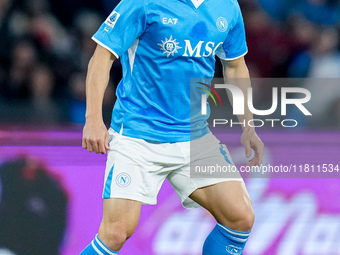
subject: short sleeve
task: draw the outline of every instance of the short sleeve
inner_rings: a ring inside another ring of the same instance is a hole
[[[141,0],[122,0],[107,18],[103,24],[100,27],[97,32],[93,35],[92,39],[97,43],[110,51],[118,58],[131,47],[137,38],[144,32],[146,25],[146,12],[145,7]]]
[[[232,28],[229,31],[228,35],[226,39],[220,48],[216,53],[216,54],[220,59],[227,60],[233,60],[239,58],[243,56],[247,53],[248,49],[247,47],[246,40],[244,24],[243,19],[239,5],[237,3],[236,18]]]

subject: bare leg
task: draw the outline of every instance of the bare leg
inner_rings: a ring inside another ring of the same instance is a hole
[[[228,181],[198,189],[191,194],[190,197],[209,211],[214,216],[218,223],[207,237],[203,246],[202,255],[217,255],[229,253],[230,254],[243,254],[243,251],[255,219],[248,193],[243,182],[235,181]]]
[[[127,239],[132,236],[137,226],[139,220],[141,208],[141,202],[130,200],[124,199],[113,198],[109,199],[105,199],[104,202],[103,218],[100,226],[98,236],[101,241],[113,251],[119,251],[122,247]]]
[[[255,217],[252,208],[250,198],[243,182],[235,181],[227,181],[198,189],[191,194],[190,197],[192,199],[208,210],[215,218],[220,223],[232,229],[239,231],[250,231],[253,225]]]

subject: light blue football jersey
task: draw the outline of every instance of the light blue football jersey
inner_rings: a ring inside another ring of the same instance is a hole
[[[113,53],[116,57],[120,57],[123,69],[123,78],[118,86],[116,91],[117,99],[113,110],[111,126],[118,133],[123,126],[123,135],[158,142],[180,142],[198,138],[210,132],[207,122],[208,115],[200,115],[201,97],[197,89],[197,95],[190,95],[190,78],[210,78],[214,76],[215,60],[215,55],[226,60],[236,59],[246,54],[247,50],[244,27],[242,16],[237,0],[122,0],[94,35],[93,40]],[[190,114],[190,108],[194,105],[198,106],[197,114]]]

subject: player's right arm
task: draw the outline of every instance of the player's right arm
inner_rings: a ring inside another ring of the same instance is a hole
[[[115,56],[110,51],[99,45],[97,45],[96,49],[88,65],[88,70],[86,80],[86,121],[83,130],[82,147],[90,152],[93,152],[105,154],[109,147],[108,141],[109,135],[106,127],[103,121],[102,112],[102,107],[104,94],[109,81],[110,70],[115,59]]]

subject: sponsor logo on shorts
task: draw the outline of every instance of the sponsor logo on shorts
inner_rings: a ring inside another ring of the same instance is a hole
[[[130,175],[124,172],[123,172],[119,174],[118,174],[116,178],[116,184],[120,187],[124,188],[130,185],[131,181],[131,179]]]
[[[227,29],[228,28],[228,24],[227,20],[223,17],[219,17],[216,22],[216,25],[219,31],[221,32],[225,32]]]
[[[237,255],[242,254],[243,251],[242,248],[232,245],[228,245],[230,246],[226,246],[226,251],[230,254]]]
[[[120,16],[121,15],[117,12],[115,11],[113,11],[110,16],[106,19],[105,24],[110,27],[113,28],[115,25],[117,21]]]

